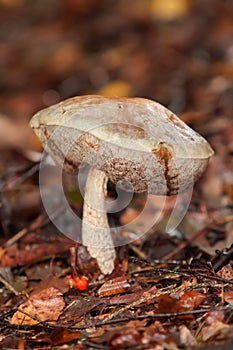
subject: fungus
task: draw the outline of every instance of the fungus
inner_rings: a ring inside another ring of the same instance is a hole
[[[63,166],[64,171],[75,174],[79,171],[80,165],[84,163],[90,166],[85,186],[82,228],[82,241],[92,257],[97,259],[101,272],[107,275],[113,271],[116,254],[105,207],[106,186],[108,180],[125,190],[139,193],[146,192],[157,195],[174,195],[189,189],[201,175],[214,152],[206,140],[190,128],[170,111],[158,103],[144,98],[123,98],[88,95],[86,96],[74,97],[42,110],[35,114],[30,124],[47,150],[57,163]]]

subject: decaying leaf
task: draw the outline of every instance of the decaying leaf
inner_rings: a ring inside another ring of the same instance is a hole
[[[214,310],[209,312],[208,312],[205,317],[206,322],[209,326],[210,325],[216,322],[223,322],[224,320],[224,314],[222,310]]]
[[[187,291],[181,296],[180,300],[181,304],[188,309],[193,310],[197,308],[206,298],[207,297],[203,294],[195,291]]]
[[[107,281],[99,288],[98,293],[101,297],[119,294],[127,292],[130,288],[131,286],[127,277],[121,276],[123,277],[114,278],[116,279]]]
[[[180,343],[186,346],[193,346],[197,345],[197,341],[196,339],[189,329],[184,325],[180,327]]]
[[[205,341],[212,339],[212,340],[216,339],[227,340],[232,339],[233,335],[233,329],[231,326],[219,321],[217,321],[206,327],[203,327],[202,332],[202,339]]]
[[[11,324],[20,325],[34,325],[40,322],[26,315],[22,312],[20,310],[24,311],[29,314],[33,317],[37,317],[40,321],[52,322],[57,321],[65,305],[62,295],[55,287],[49,287],[51,288],[41,290],[41,291],[31,295],[27,301],[19,306],[19,310],[14,313],[10,321]]]
[[[228,280],[233,280],[233,269],[231,265],[232,264],[228,264],[224,266],[223,267],[223,268],[217,272],[217,275],[222,278]]]

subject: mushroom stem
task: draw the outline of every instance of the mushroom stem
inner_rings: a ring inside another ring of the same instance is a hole
[[[92,167],[89,171],[86,183],[84,195],[83,217],[82,228],[82,242],[87,248],[91,256],[96,259],[100,269],[103,274],[110,274],[114,268],[114,262],[116,255],[109,225],[104,201],[107,188],[107,184],[108,178],[104,172]]]

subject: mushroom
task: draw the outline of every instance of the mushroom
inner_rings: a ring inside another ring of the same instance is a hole
[[[108,180],[127,191],[133,190],[138,193],[147,192],[151,194],[168,196],[177,194],[190,188],[201,175],[214,152],[206,140],[190,128],[174,114],[159,103],[143,98],[123,98],[89,95],[71,98],[42,110],[36,113],[31,120],[30,124],[47,150],[57,163],[63,166],[65,172],[77,174],[82,163],[89,164],[90,168],[85,185],[82,228],[82,239],[92,257],[97,259],[101,272],[107,275],[113,271],[116,254],[105,207],[106,186]]]

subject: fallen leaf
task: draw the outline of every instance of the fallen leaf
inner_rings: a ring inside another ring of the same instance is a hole
[[[185,292],[184,292],[180,299],[181,305],[190,310],[193,310],[197,308],[206,298],[206,296],[198,292],[192,291],[187,291]]]
[[[215,310],[208,312],[205,317],[206,321],[207,324],[210,325],[214,323],[215,322],[223,322],[224,320],[224,314],[222,310]]]
[[[219,321],[217,321],[206,327],[203,327],[202,332],[202,337],[203,341],[206,341],[212,339],[212,340],[221,337],[219,338],[224,338],[225,335],[229,340],[228,336],[231,332],[231,336],[233,336],[233,330],[230,326],[223,323]]]
[[[184,325],[180,327],[180,343],[186,347],[189,346],[193,346],[197,345],[197,341],[189,329]]]
[[[15,312],[10,321],[10,324],[19,325],[34,325],[39,323],[38,321],[22,313],[20,310],[24,311],[34,317],[36,317],[42,321],[51,322],[57,321],[65,305],[62,295],[56,288],[50,286],[50,288],[42,290],[36,294],[31,295],[27,301],[19,306],[19,310]]]
[[[141,336],[138,330],[134,328],[132,328],[125,331],[120,333],[115,333],[112,337],[109,342],[110,348],[114,349],[118,349],[127,348],[130,346],[131,348],[138,345],[141,341]]]
[[[106,282],[99,288],[98,293],[100,297],[108,296],[113,295],[124,293],[128,291],[131,287],[130,282],[129,284],[129,279],[123,276],[124,277],[118,277],[114,279],[110,280]]]
[[[184,311],[185,308],[181,305],[180,301],[167,295],[160,295],[158,301],[158,312],[161,313],[173,313],[180,312]]]
[[[217,272],[217,275],[222,278],[228,280],[233,280],[233,269],[231,265],[230,264],[226,264],[228,265],[225,265],[222,269]]]
[[[73,303],[69,306],[67,308],[64,312],[61,317],[61,321],[63,321],[63,320],[67,322],[71,321],[73,322],[75,321],[85,314],[86,314],[96,307],[102,304],[102,299],[91,296],[87,297],[89,298],[84,299],[82,298],[74,300],[74,303]]]
[[[229,303],[233,303],[233,291],[226,291],[225,293],[224,291],[223,297],[225,302]]]
[[[71,331],[67,329],[58,329],[60,330],[55,330],[50,334],[50,338],[53,345],[57,345],[67,343],[80,338],[81,332],[77,331]]]
[[[67,280],[67,278],[59,278],[55,276],[48,276],[48,274],[47,273],[47,277],[42,280],[41,282],[36,285],[36,289],[33,292],[33,294],[37,294],[40,290],[44,290],[52,287],[56,289],[61,293],[66,293],[69,289],[69,284]]]
[[[169,335],[167,331],[159,321],[155,321],[154,323],[149,326],[151,327],[146,327],[144,332],[143,333],[141,342],[144,344],[152,344],[150,343],[155,342],[161,344],[162,344],[168,340],[169,339]]]

